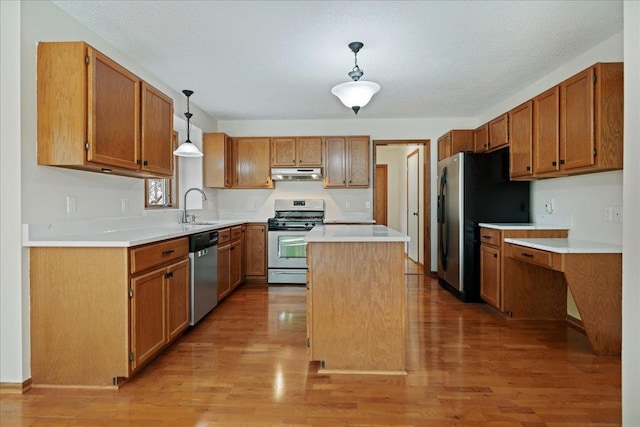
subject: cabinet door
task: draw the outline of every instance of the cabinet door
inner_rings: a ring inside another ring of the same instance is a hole
[[[347,168],[347,174],[348,178],[347,187],[369,187],[369,169],[370,165],[369,158],[369,148],[370,146],[368,137],[349,137],[347,141],[347,157],[348,161]]]
[[[437,142],[438,146],[438,160],[441,160],[447,158],[451,155],[451,133],[447,133],[439,138]]]
[[[218,247],[218,288],[217,292],[218,294],[218,301],[222,300],[231,290],[230,274],[231,256],[231,244],[225,244]]]
[[[189,283],[189,258],[172,265],[167,269],[168,277],[166,281],[167,295],[167,321],[168,341],[172,340],[188,327],[190,318],[190,302],[189,298],[190,294]]]
[[[231,168],[228,155],[231,151],[231,147],[229,143],[229,137],[223,133],[203,133],[203,183],[205,187],[214,188],[223,188],[231,186],[232,182],[228,173]]]
[[[142,105],[141,116],[141,147],[142,161],[141,170],[166,176],[173,176],[173,146],[172,142],[173,126],[173,100],[145,82],[142,82],[142,94],[141,101]]]
[[[134,170],[139,169],[138,163],[141,159],[139,151],[140,141],[140,81],[138,77],[105,56],[88,47],[89,64],[88,79],[88,128],[87,126],[89,148],[87,152],[87,161],[96,163]]]
[[[533,102],[531,100],[515,108],[509,112],[510,158],[510,174],[511,178],[526,177],[531,176],[532,171],[533,133]]]
[[[481,245],[480,253],[481,271],[481,297],[485,302],[500,310],[501,299],[500,278],[501,257],[500,250],[495,248],[489,247],[485,245]]]
[[[483,152],[488,149],[489,137],[489,128],[487,123],[474,130],[474,152]]]
[[[595,116],[594,109],[595,105],[594,96],[594,68],[591,67],[560,84],[560,97],[561,101],[560,116],[561,128],[560,141],[560,158],[564,163],[563,169],[571,169],[591,166],[595,164],[595,155],[594,126]]]
[[[238,286],[242,282],[243,258],[243,253],[244,249],[243,244],[243,239],[240,239],[232,242],[230,250],[230,280],[231,290]]]
[[[296,145],[297,155],[297,165],[305,167],[322,167],[322,137],[302,137],[297,139]]]
[[[271,142],[271,167],[296,166],[297,153],[296,152],[296,138],[273,138]]]
[[[257,279],[266,278],[267,274],[267,255],[267,231],[266,224],[248,224],[246,228],[245,238],[245,256],[246,275]]]
[[[557,86],[537,96],[533,99],[534,113],[534,174],[552,173],[559,171],[560,167],[559,151],[560,119],[559,87]]]
[[[131,288],[133,295],[130,299],[131,327],[131,349],[133,356],[131,363],[131,370],[135,371],[138,367],[151,358],[164,347],[167,341],[166,316],[166,306],[165,267],[132,279],[131,280]]]
[[[449,132],[448,144],[449,142],[449,152],[447,157],[462,152],[469,151],[473,151],[474,147],[473,136],[474,135],[473,130],[453,130]]]
[[[342,137],[330,137],[325,139],[325,173],[324,186],[325,188],[338,187],[346,187],[346,160],[345,156],[346,150],[346,138]]]
[[[238,188],[273,188],[270,176],[270,138],[235,138],[233,146],[234,148],[233,152],[235,160],[235,183]]]
[[[506,113],[489,122],[489,139],[487,149],[492,150],[498,149],[509,145],[508,120],[508,113]]]

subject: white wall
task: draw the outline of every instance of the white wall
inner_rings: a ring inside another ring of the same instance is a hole
[[[378,164],[388,164],[388,190],[387,192],[388,210],[387,214],[389,227],[399,231],[406,229],[403,225],[402,219],[406,208],[406,202],[403,202],[402,197],[406,192],[404,189],[405,185],[404,177],[406,173],[405,156],[405,146],[378,146],[376,155]]]
[[[22,251],[21,244],[21,175],[20,152],[21,131],[20,126],[20,28],[20,1],[1,1],[0,6],[0,49],[2,57],[0,63],[1,104],[0,111],[0,232],[0,321],[0,382],[20,383],[29,377],[30,373],[28,356],[29,351],[28,320],[28,309],[23,312],[22,307],[28,307],[28,285],[23,284],[21,266]]]
[[[640,419],[640,340],[638,330],[640,323],[640,170],[640,78],[640,2],[632,1],[625,1],[624,8],[625,107],[624,120],[624,133],[625,137],[624,154],[623,193],[624,209],[623,262],[623,280],[622,303],[623,316],[622,379],[623,426],[637,426]]]

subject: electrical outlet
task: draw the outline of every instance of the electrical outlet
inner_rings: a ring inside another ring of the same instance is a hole
[[[547,200],[546,204],[545,202],[545,212],[549,214],[552,214],[554,210],[555,204],[555,199],[552,198],[552,199]]]
[[[127,213],[129,210],[129,200],[127,199],[121,199],[121,212],[123,213]]]
[[[604,220],[609,222],[613,221],[613,208],[611,207],[605,207],[604,210]]]
[[[348,199],[345,203],[345,207],[346,209],[350,209],[351,207],[351,201],[349,200]]]
[[[622,207],[615,206],[617,207],[613,207],[612,212],[613,210],[613,222],[622,222],[623,212]]]
[[[365,202],[365,207],[366,209],[370,209],[371,207],[371,203],[368,201]]]
[[[252,204],[252,209],[257,210],[258,206],[258,202],[257,201],[253,201]]]
[[[76,197],[74,196],[67,196],[66,199],[67,214],[74,214],[77,212]]]

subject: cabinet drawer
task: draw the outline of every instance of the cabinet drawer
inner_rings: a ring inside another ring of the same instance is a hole
[[[188,256],[188,237],[170,240],[134,248],[130,250],[130,268],[131,274],[135,274],[177,259],[183,258]]]
[[[554,266],[554,258],[553,253],[541,250],[515,245],[509,245],[508,252],[509,256],[517,260],[553,269],[559,269],[559,265]],[[560,264],[557,261],[556,264]]]
[[[229,228],[225,228],[223,229],[219,229],[218,232],[218,243],[219,245],[227,242],[230,240],[231,232]]]
[[[502,234],[500,230],[493,229],[487,228],[481,228],[480,233],[480,239],[482,243],[498,247],[501,245],[502,238]]]
[[[231,235],[231,240],[235,240],[240,238],[242,235],[244,226],[242,225],[238,226],[231,227],[230,233]]]

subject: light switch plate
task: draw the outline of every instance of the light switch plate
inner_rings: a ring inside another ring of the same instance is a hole
[[[66,202],[67,214],[74,214],[77,212],[76,197],[74,196],[67,196],[66,198]]]

